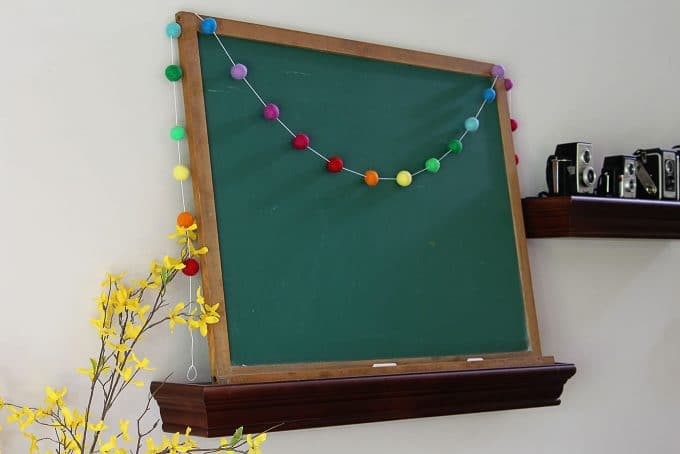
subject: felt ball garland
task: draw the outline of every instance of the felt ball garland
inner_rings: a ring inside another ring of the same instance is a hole
[[[212,34],[219,44],[231,64],[229,74],[232,79],[239,81],[244,81],[247,87],[262,105],[262,115],[265,120],[278,122],[291,136],[291,145],[294,150],[308,150],[321,159],[325,161],[326,170],[331,173],[339,173],[344,171],[361,177],[367,186],[376,186],[380,180],[393,180],[401,187],[406,187],[410,185],[414,177],[424,172],[437,173],[441,168],[441,161],[451,154],[457,155],[463,151],[463,140],[466,135],[478,131],[480,127],[479,117],[486,104],[494,102],[497,98],[496,83],[501,78],[502,87],[507,91],[511,90],[514,84],[512,80],[505,77],[505,68],[501,65],[494,65],[490,68],[491,84],[481,92],[481,106],[474,116],[466,118],[462,125],[463,133],[457,138],[451,139],[448,143],[448,148],[441,156],[431,158],[426,160],[423,168],[412,173],[405,170],[399,171],[395,177],[381,177],[376,170],[371,169],[364,172],[360,172],[345,166],[343,159],[338,156],[328,157],[311,147],[309,135],[300,133],[294,133],[281,118],[281,111],[278,105],[266,101],[247,79],[249,68],[234,60],[217,33],[217,22],[212,18],[206,18],[196,15],[200,19],[199,31],[204,34]],[[166,68],[166,75],[170,81],[179,80],[182,75],[181,69],[178,65],[169,76]],[[169,24],[166,30],[168,36],[174,36],[174,27]],[[510,122],[512,131],[517,130],[517,123],[513,118]]]

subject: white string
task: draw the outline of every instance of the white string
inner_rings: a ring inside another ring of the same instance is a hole
[[[195,365],[195,358],[194,345],[195,343],[193,330],[189,329],[190,339],[190,365],[187,370],[186,375],[187,380],[191,382],[195,381],[198,375]],[[179,126],[179,107],[177,89],[177,83],[171,82],[175,120],[175,125]],[[184,182],[180,180],[180,188],[181,200],[183,211],[187,211]],[[188,302],[189,300],[189,313],[191,313],[193,306],[193,301],[192,278],[190,275],[189,280]],[[174,39],[170,37],[170,49],[171,63],[176,64],[176,58],[174,44]],[[177,148],[178,164],[182,165],[182,141],[177,139]],[[190,240],[187,235],[187,251],[190,251],[189,244]]]
[[[215,32],[211,33],[215,38],[232,65],[236,65],[235,61],[224,45],[219,35]],[[242,78],[243,81],[263,106],[267,105],[263,98],[253,86],[246,78]],[[293,138],[296,135],[280,117],[277,117],[277,121],[283,129],[285,129]],[[327,157],[310,146],[306,147],[318,157],[327,162],[331,161]],[[364,178],[365,174],[355,170],[343,166],[342,170],[360,177]],[[487,102],[485,98],[474,116],[476,119],[480,115]],[[449,149],[438,159],[440,161],[448,156],[453,151]],[[391,177],[379,177],[379,180],[389,180],[393,181],[397,178]],[[468,131],[466,129],[459,138],[460,142],[467,135]],[[411,174],[415,176],[427,170],[423,168]],[[496,75],[491,83],[491,88],[493,88],[498,78]],[[203,17],[195,13],[194,14],[199,20],[203,20]]]

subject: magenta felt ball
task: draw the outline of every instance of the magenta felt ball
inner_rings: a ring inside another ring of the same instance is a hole
[[[505,79],[504,82],[504,84],[506,91],[510,91],[513,87],[514,85],[512,79]]]
[[[309,137],[305,134],[296,134],[294,138],[292,139],[291,143],[294,148],[298,150],[302,150],[306,149],[309,145],[310,141]]]
[[[279,117],[280,111],[277,105],[270,103],[265,106],[263,110],[263,115],[265,119],[270,120],[275,120]]]
[[[518,122],[514,119],[510,119],[510,123],[511,131],[513,132],[517,130],[518,126]]]
[[[246,78],[247,74],[248,71],[246,66],[242,64],[238,63],[231,67],[230,72],[231,77],[236,80],[242,80]]]
[[[505,72],[504,67],[500,65],[494,65],[492,68],[491,72],[491,76],[500,78],[504,76]]]

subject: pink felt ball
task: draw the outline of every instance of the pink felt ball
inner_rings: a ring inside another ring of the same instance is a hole
[[[510,91],[513,87],[514,85],[512,79],[508,79],[510,78],[504,80],[504,84],[506,91]]]
[[[305,134],[296,134],[294,138],[292,139],[291,143],[294,148],[298,150],[302,150],[306,149],[309,145],[310,141],[309,137]]]
[[[263,110],[263,115],[265,119],[270,120],[275,120],[279,117],[280,111],[277,105],[270,103],[265,106]]]
[[[246,66],[242,64],[238,63],[232,66],[230,70],[230,74],[233,79],[238,80],[242,80],[246,78],[247,74],[248,71]]]
[[[513,132],[517,130],[518,126],[518,122],[514,119],[511,118],[510,121],[510,125],[512,133]]]
[[[494,65],[491,70],[491,76],[500,78],[504,76],[505,72],[505,70],[503,66],[499,65]]]

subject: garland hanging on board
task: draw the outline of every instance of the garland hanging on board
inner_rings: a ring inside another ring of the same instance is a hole
[[[424,163],[424,167],[416,171],[402,170],[393,177],[382,177],[377,170],[371,169],[361,172],[346,166],[341,156],[328,157],[312,147],[310,137],[304,132],[295,133],[281,118],[281,110],[276,104],[267,102],[263,98],[247,78],[249,70],[245,65],[234,60],[217,33],[217,21],[213,18],[204,18],[199,15],[195,14],[200,21],[200,32],[207,35],[213,35],[231,65],[229,74],[235,80],[241,81],[246,85],[262,106],[262,115],[265,120],[277,122],[291,137],[291,145],[295,150],[308,151],[325,162],[325,167],[328,172],[335,173],[346,172],[362,178],[366,185],[375,186],[381,181],[388,180],[395,181],[400,187],[408,187],[412,182],[414,177],[424,172],[437,173],[440,169],[442,161],[451,154],[459,154],[463,149],[463,139],[470,133],[476,132],[480,127],[479,116],[487,104],[493,102],[496,98],[494,87],[499,78],[504,78],[506,70],[500,65],[493,65],[490,75],[493,79],[490,86],[482,91],[480,105],[475,115],[467,118],[464,122],[464,130],[458,137],[449,141],[447,149],[441,156],[428,158]],[[165,71],[167,79],[172,82],[178,82],[182,77],[183,73],[181,67],[173,62]],[[178,23],[174,22],[167,25],[166,32],[171,39],[178,38],[181,34],[181,27]],[[184,166],[175,167],[174,175],[176,179],[183,181],[189,178],[189,170]],[[511,90],[514,82],[510,79],[503,79],[505,90]],[[510,119],[510,125],[513,132],[518,128],[517,120]],[[182,140],[185,135],[182,128],[181,137],[177,140]],[[519,160],[515,154],[515,165]]]

